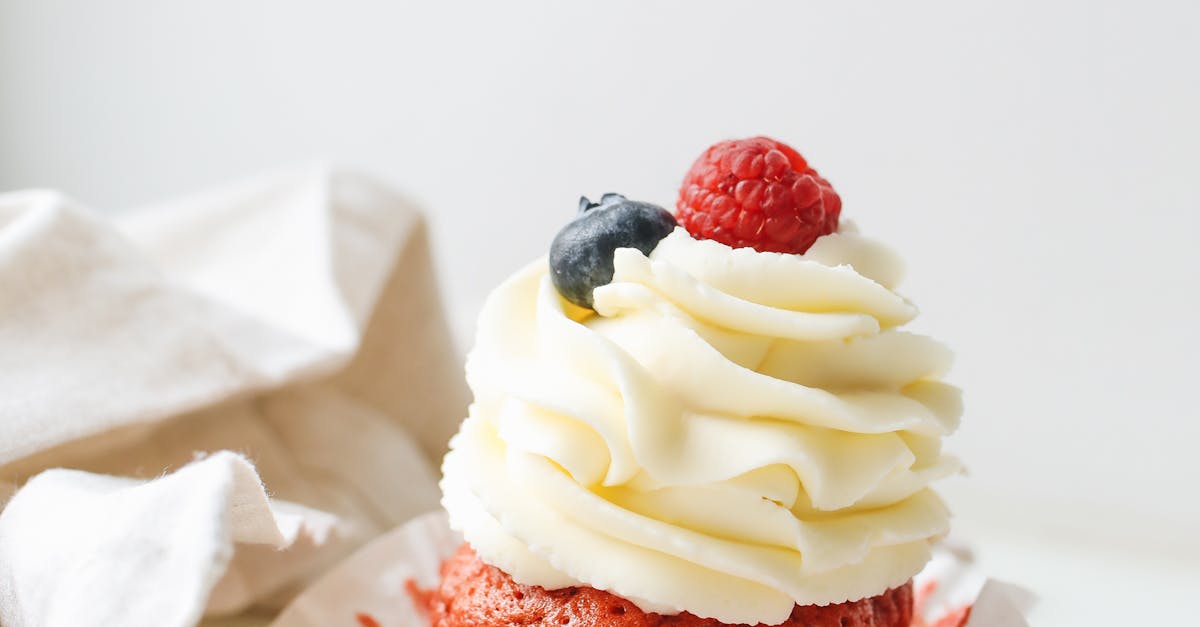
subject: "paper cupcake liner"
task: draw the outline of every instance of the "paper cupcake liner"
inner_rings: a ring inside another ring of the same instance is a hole
[[[449,528],[445,512],[437,511],[420,516],[371,542],[320,579],[292,602],[272,623],[273,627],[429,627],[428,619],[415,604],[406,588],[410,579],[426,589],[438,584],[440,564],[455,552],[462,543],[461,536]],[[913,627],[958,627],[948,616],[968,605],[973,605],[966,627],[1028,627],[1024,615],[1032,601],[1032,595],[1020,587],[989,579],[978,571],[966,546],[953,542],[937,544],[932,562],[913,580],[920,611]]]

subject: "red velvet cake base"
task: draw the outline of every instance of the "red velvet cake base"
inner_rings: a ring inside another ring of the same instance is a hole
[[[421,595],[419,599],[427,608],[432,627],[553,626],[586,627],[721,627],[727,624],[689,614],[663,615],[643,612],[632,603],[611,593],[587,587],[576,587],[554,590],[519,584],[501,570],[484,563],[468,545],[464,544],[454,556],[444,562],[441,569],[442,580],[438,587]],[[825,606],[796,606],[789,618],[780,627],[910,627],[913,609],[912,583],[910,582],[877,596],[857,601]]]

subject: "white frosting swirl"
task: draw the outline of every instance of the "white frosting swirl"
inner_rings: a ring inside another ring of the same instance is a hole
[[[477,397],[444,462],[444,503],[451,520],[482,557],[522,582],[552,588],[583,584],[613,592],[649,611],[694,614],[728,623],[776,624],[786,619],[794,604],[826,604],[873,596],[910,579],[929,558],[929,540],[947,530],[948,512],[927,484],[958,470],[955,460],[942,455],[940,438],[956,427],[961,408],[959,390],[937,380],[952,360],[948,349],[927,338],[895,330],[915,316],[915,308],[892,291],[899,278],[900,261],[883,246],[848,231],[821,238],[805,255],[765,253],[696,240],[678,228],[647,257],[632,248],[616,251],[614,282],[594,290],[596,313],[577,308],[560,298],[548,277],[546,259],[534,262],[492,292],[481,314],[476,347],[468,359],[467,378]]]

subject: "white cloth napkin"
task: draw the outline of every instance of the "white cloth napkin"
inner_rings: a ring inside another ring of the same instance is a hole
[[[256,472],[244,458],[224,451],[156,481],[147,482],[61,469],[40,473],[9,503],[0,519],[0,580],[4,583],[6,624],[49,626],[150,624],[185,625],[197,623],[207,607],[243,604],[252,588],[244,579],[224,578],[238,543],[261,544],[280,550],[294,545],[303,531],[314,545],[322,543],[333,522],[332,516],[295,510],[274,512]]]
[[[174,202],[115,214],[110,221],[55,192],[34,191],[0,195],[0,502],[23,485],[0,514],[0,622],[4,625],[191,625],[201,616],[250,612],[269,617],[303,586],[357,546],[438,502],[433,465],[467,405],[459,358],[444,323],[421,217],[408,203],[366,179],[321,165],[262,177]],[[235,450],[255,465],[273,500],[268,508],[254,470],[240,457],[225,452],[192,464],[196,452]],[[44,471],[59,466],[88,472]]]

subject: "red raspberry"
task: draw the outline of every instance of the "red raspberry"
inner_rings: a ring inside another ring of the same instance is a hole
[[[841,208],[841,200],[830,184],[811,168],[800,154],[787,145],[764,136],[747,139],[723,141],[708,148],[693,165],[684,179],[677,203],[676,218],[695,237],[715,240],[733,247],[751,247],[764,252],[804,253],[819,236],[836,231]]]

